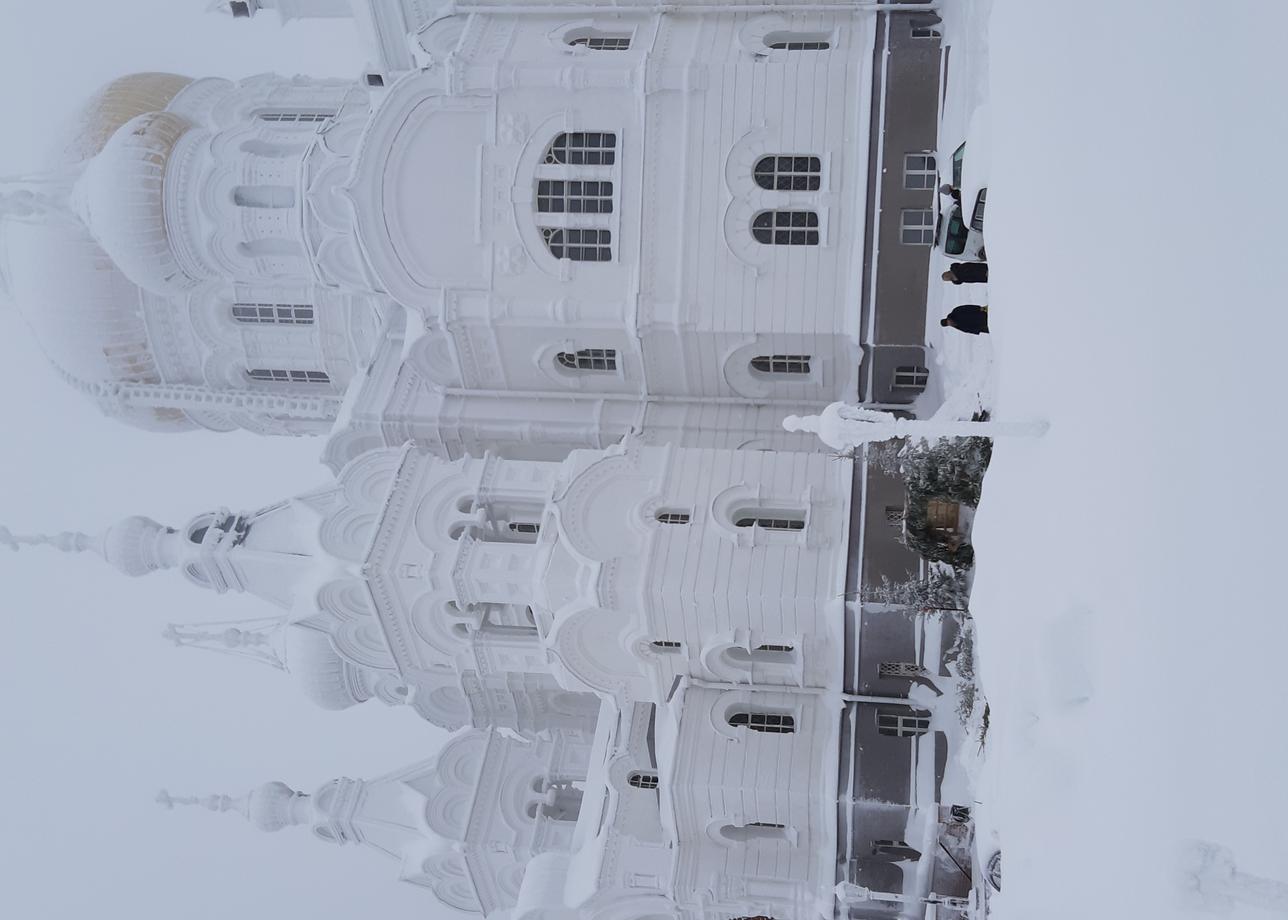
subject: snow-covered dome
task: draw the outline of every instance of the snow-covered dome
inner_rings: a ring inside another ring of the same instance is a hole
[[[165,175],[173,149],[192,124],[179,116],[165,111],[141,114],[123,125],[89,163],[76,185],[72,200],[75,209],[96,240],[125,275],[138,286],[160,294],[181,293],[198,283],[180,265],[169,235],[165,210]]]
[[[365,683],[360,669],[341,658],[335,651],[327,634],[314,628],[301,625],[292,625],[286,629],[285,652],[287,670],[296,680],[306,696],[317,705],[326,710],[342,710],[367,700],[372,695]]]
[[[102,552],[105,560],[126,575],[141,576],[159,569],[171,567],[174,563],[173,558],[168,558],[163,540],[176,532],[147,517],[130,516],[109,527],[102,537]]]
[[[278,781],[271,781],[263,784],[250,792],[247,802],[247,818],[257,829],[267,832],[275,832],[285,827],[310,823],[309,797]]]

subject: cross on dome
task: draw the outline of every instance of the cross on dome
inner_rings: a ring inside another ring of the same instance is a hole
[[[144,575],[156,570],[176,567],[180,562],[181,541],[176,531],[147,517],[133,516],[122,519],[97,536],[93,536],[77,531],[67,531],[54,534],[15,535],[7,528],[0,526],[0,544],[16,551],[23,546],[48,545],[66,553],[94,552],[123,573],[132,576]]]
[[[272,781],[261,785],[241,796],[235,797],[219,794],[204,796],[175,797],[165,790],[159,791],[155,801],[165,809],[172,810],[178,805],[202,807],[214,812],[235,812],[240,814],[261,831],[274,832],[288,826],[308,825],[313,823],[313,809],[308,795],[297,791],[279,781]]]

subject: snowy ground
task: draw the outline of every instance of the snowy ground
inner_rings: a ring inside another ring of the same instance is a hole
[[[978,561],[972,600],[981,675],[992,713],[977,813],[984,839],[995,828],[1004,852],[1004,893],[993,902],[995,920],[1188,916],[1176,853],[1183,840],[1202,837],[1230,847],[1245,872],[1288,882],[1288,732],[1281,660],[1288,651],[1288,609],[1278,583],[1288,502],[1280,469],[1287,445],[1282,373],[1268,338],[1287,305],[1277,273],[1284,261],[1272,186],[1288,131],[1280,44],[1288,31],[1288,4],[1266,2],[991,3],[948,1],[945,30],[955,47],[944,133],[969,124],[968,108],[988,100],[992,137],[987,228],[991,340],[944,339],[935,352],[950,371],[966,375],[992,365],[997,418],[1050,420],[1052,429],[1042,440],[998,442],[973,532]],[[1268,917],[1264,911],[1238,906],[1234,917]]]

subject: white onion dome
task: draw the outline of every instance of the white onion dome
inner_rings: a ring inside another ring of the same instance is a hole
[[[131,516],[109,527],[101,539],[101,550],[105,560],[126,575],[141,576],[160,569],[172,567],[175,563],[173,552],[167,552],[166,538],[176,533],[174,529],[166,527],[147,517]]]
[[[73,206],[92,235],[126,277],[140,287],[161,295],[187,291],[199,282],[181,267],[168,231],[165,203],[165,175],[174,147],[193,125],[181,116],[162,111],[137,116],[118,129],[99,154],[88,163],[73,192]]]
[[[264,784],[251,791],[248,797],[246,817],[259,831],[274,832],[286,827],[311,823],[309,797],[278,781],[273,781]]]
[[[296,624],[287,628],[285,639],[286,669],[295,679],[306,697],[323,709],[335,711],[346,709],[369,699],[372,695],[365,682],[360,668],[344,660],[335,650],[327,634],[314,628]]]

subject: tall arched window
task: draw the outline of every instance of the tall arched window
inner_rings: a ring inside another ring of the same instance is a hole
[[[738,646],[728,648],[725,653],[731,661],[738,665],[761,664],[791,664],[795,663],[794,647],[788,644],[772,643],[762,643],[750,648],[746,648]]]
[[[753,710],[744,710],[731,713],[728,718],[729,724],[734,727],[744,727],[754,731],[769,733],[795,733],[795,720],[793,715],[781,713]]]
[[[569,165],[611,165],[615,163],[616,134],[611,132],[566,132],[558,134],[548,147],[544,158],[546,164]]]
[[[557,259],[586,262],[606,262],[612,260],[611,243],[611,231],[606,229],[566,228],[542,228],[543,239],[552,256]]]
[[[329,375],[322,371],[315,370],[271,369],[257,368],[246,371],[251,380],[263,382],[302,384],[328,384],[330,380]]]
[[[669,510],[663,510],[656,513],[655,518],[660,524],[685,525],[690,523],[691,517],[689,511]]]
[[[764,189],[781,190],[818,191],[821,183],[821,159],[817,156],[780,154],[764,156],[754,166],[754,177],[757,184]]]
[[[295,203],[295,193],[293,187],[282,185],[248,185],[236,187],[233,192],[233,203],[239,207],[272,209],[291,208]]]
[[[559,352],[556,356],[556,361],[560,367],[570,370],[587,371],[612,372],[617,370],[617,353],[615,349],[588,348],[572,352]]]
[[[787,354],[755,356],[751,361],[750,366],[753,371],[765,374],[809,375],[811,371],[810,355]]]
[[[659,785],[659,778],[657,774],[650,772],[634,771],[628,777],[627,781],[629,786],[640,789],[657,789]]]
[[[752,224],[752,236],[758,243],[776,245],[818,245],[820,241],[819,229],[819,220],[817,212],[800,210],[774,210],[759,212],[754,218]]]
[[[749,842],[759,840],[774,841],[787,839],[787,827],[781,823],[756,821],[745,824],[732,824],[724,825],[721,829],[721,835],[729,840],[739,842]]]
[[[314,321],[314,307],[310,304],[254,303],[234,303],[231,308],[233,318],[236,322],[244,324],[275,325],[312,325]]]
[[[830,37],[827,33],[779,31],[766,34],[764,41],[766,46],[772,50],[789,51],[821,51],[830,49]]]
[[[766,530],[799,532],[805,529],[805,514],[797,510],[791,510],[756,508],[744,508],[734,512],[733,519],[735,526],[741,528],[758,528]]]
[[[630,48],[631,36],[630,32],[609,32],[591,28],[583,28],[570,31],[565,37],[565,41],[569,46],[582,47],[596,51],[624,51]]]

